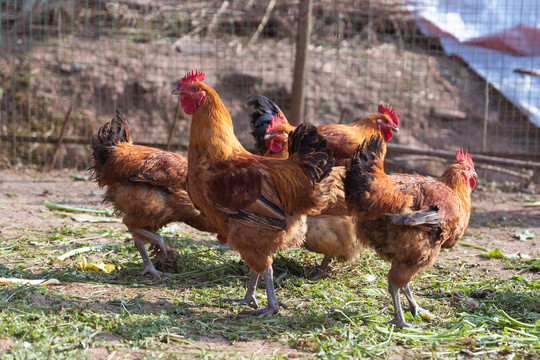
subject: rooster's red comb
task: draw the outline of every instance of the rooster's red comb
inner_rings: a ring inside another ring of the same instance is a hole
[[[382,103],[378,106],[378,110],[380,114],[384,114],[388,115],[393,122],[396,126],[399,126],[399,120],[395,109],[389,105],[388,105],[385,107]]]
[[[462,162],[460,161],[467,162],[474,170],[474,165],[471,157],[467,150],[466,149],[464,153],[462,148],[457,152],[456,157],[456,161],[458,162]]]
[[[285,119],[282,115],[281,113],[277,113],[272,119],[271,123],[268,126],[266,130],[267,135],[268,134],[272,132],[275,127],[281,124],[283,124],[285,123]]]
[[[197,70],[191,70],[193,71],[187,73],[180,81],[178,85],[178,87],[180,87],[187,84],[199,81],[203,81],[205,79],[205,75],[204,72]]]

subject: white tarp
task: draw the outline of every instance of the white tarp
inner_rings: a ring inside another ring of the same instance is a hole
[[[409,9],[421,16],[418,21],[420,29],[426,35],[440,37],[443,48],[450,55],[459,56],[474,70],[529,116],[529,120],[540,128],[540,0],[410,0]]]

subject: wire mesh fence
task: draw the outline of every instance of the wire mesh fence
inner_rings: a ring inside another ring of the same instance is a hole
[[[206,82],[217,90],[235,121],[235,132],[248,149],[254,148],[244,98],[253,93],[262,93],[275,101],[288,114],[290,104],[296,30],[299,14],[298,1],[208,0],[193,2],[126,0],[118,1],[0,0],[0,109],[1,163],[5,166],[26,165],[86,168],[91,164],[89,144],[92,134],[119,109],[126,114],[135,143],[185,150],[188,143],[189,120],[176,107],[177,98],[170,96],[171,90],[187,71],[197,68],[207,72]],[[447,55],[439,39],[421,30],[418,15],[406,0],[315,0],[313,4],[313,27],[308,50],[308,67],[304,121],[316,124],[348,122],[376,111],[380,101],[394,105],[400,118],[400,135],[391,141],[411,148],[455,151],[462,147],[478,154],[533,161],[540,159],[540,132],[527,111],[500,92],[496,85],[489,83],[461,57]],[[528,99],[538,107],[540,95],[531,88]],[[540,12],[540,4],[531,8],[519,8],[520,12]],[[425,172],[438,173],[429,169],[429,161],[424,161]],[[493,65],[489,71],[495,74],[499,69]],[[530,68],[535,77],[533,55]]]

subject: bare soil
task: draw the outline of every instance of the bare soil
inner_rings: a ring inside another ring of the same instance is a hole
[[[101,200],[101,189],[92,181],[75,181],[70,174],[85,175],[85,173],[67,170],[47,172],[41,172],[31,169],[1,170],[0,175],[0,207],[2,215],[2,237],[18,236],[23,232],[48,232],[51,228],[70,227],[78,224],[68,217],[57,215],[45,208],[42,201],[64,202],[71,205],[106,208]],[[529,230],[540,235],[540,212],[538,207],[524,207],[526,195],[516,192],[508,192],[486,186],[479,186],[473,193],[473,212],[465,241],[483,246],[490,250],[499,247],[503,254],[521,254],[539,258],[539,237],[520,242],[514,235],[521,230]],[[65,300],[67,306],[100,306],[106,312],[110,299],[132,299],[140,295],[145,301],[145,307],[138,310],[146,313],[156,311],[163,307],[174,306],[172,300],[180,294],[180,290],[162,288],[156,283],[137,288],[103,284],[72,282],[49,288],[52,293],[71,295],[74,300]],[[442,252],[435,266],[452,268],[466,267],[475,272],[480,272],[492,277],[509,278],[518,273],[531,280],[536,274],[513,269],[506,269],[503,260],[488,260],[478,256],[483,250],[457,244],[453,250]],[[235,353],[247,357],[278,354],[288,357],[309,357],[314,356],[277,342],[258,340],[231,344],[227,339],[219,337],[208,338],[202,337],[192,342],[194,354],[203,350],[218,351],[222,354]],[[89,358],[100,359],[111,355],[111,350],[104,347],[86,349]],[[32,302],[48,305],[60,300],[37,293],[32,295]],[[214,241],[216,239],[180,223],[184,231],[198,235],[202,241]],[[16,258],[2,259],[2,263],[9,268],[14,262],[24,260],[24,253]],[[8,339],[0,339],[0,351],[7,351],[14,343]],[[140,354],[115,352],[117,357],[139,358],[144,356],[142,349]],[[187,352],[186,348],[176,344],[167,344],[167,351]],[[111,226],[124,230],[122,223],[95,224],[106,229]],[[103,239],[97,239],[96,244],[108,242]],[[63,266],[56,262],[50,266]],[[89,295],[93,302],[86,302]],[[110,339],[112,343],[120,339]]]

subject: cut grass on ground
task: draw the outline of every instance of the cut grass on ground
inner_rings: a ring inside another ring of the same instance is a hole
[[[540,348],[540,292],[533,281],[520,281],[519,276],[507,280],[487,277],[464,268],[458,270],[444,263],[422,272],[410,285],[420,305],[435,314],[436,318],[428,322],[406,315],[408,321],[418,327],[400,330],[384,324],[394,316],[385,278],[390,265],[371,253],[364,254],[354,264],[336,264],[331,276],[316,282],[305,280],[318,258],[307,251],[295,249],[276,254],[274,266],[278,298],[291,306],[276,316],[264,318],[237,316],[241,308],[220,304],[218,299],[244,296],[249,270],[234,252],[212,240],[201,242],[188,235],[166,236],[167,243],[180,252],[179,273],[162,281],[139,276],[141,262],[138,253],[123,231],[83,225],[42,231],[22,228],[16,238],[1,238],[0,255],[0,277],[57,278],[62,285],[46,287],[11,285],[0,288],[0,345],[5,353],[1,358],[86,358],[88,348],[102,348],[122,354],[134,352],[149,358],[161,356],[167,350],[167,358],[183,358],[185,353],[168,351],[172,346],[184,349],[194,358],[232,358],[234,354],[199,348],[197,343],[202,337],[225,339],[234,344],[256,340],[271,340],[299,350],[307,356],[334,358],[390,356],[400,351],[419,357],[454,357],[458,354],[473,357],[496,357],[537,358]],[[78,269],[79,254],[59,262],[57,257],[75,248],[95,245],[98,240],[104,243],[118,243],[113,247],[104,247],[97,252],[83,254],[90,258],[114,265],[116,269],[110,273]],[[534,272],[538,259],[524,260],[492,259],[505,266]],[[257,293],[258,302],[265,307],[264,286],[261,281]],[[268,358],[281,358],[276,353]]]

